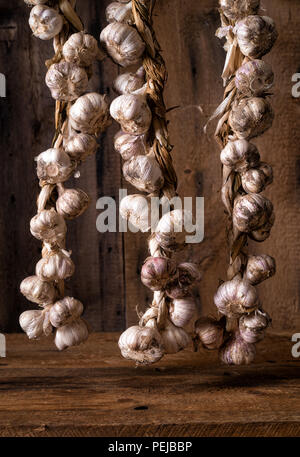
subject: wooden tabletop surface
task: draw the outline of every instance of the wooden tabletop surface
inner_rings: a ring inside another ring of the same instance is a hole
[[[61,353],[56,351],[51,339],[36,342],[28,341],[24,335],[7,335],[7,358],[0,358],[0,436],[229,436],[300,436],[300,358],[293,358],[291,352],[292,345],[291,338],[292,332],[278,334],[270,333],[265,341],[259,344],[258,356],[254,365],[243,367],[227,367],[219,363],[215,352],[193,353],[191,348],[175,355],[166,356],[156,366],[136,368],[129,362],[121,358],[116,344],[118,335],[110,333],[102,334],[92,334],[86,344]]]

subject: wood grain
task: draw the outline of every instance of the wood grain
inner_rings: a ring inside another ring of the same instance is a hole
[[[129,362],[121,358],[117,346],[118,334],[92,334],[87,343],[62,353],[57,353],[51,340],[42,340],[39,345],[28,341],[24,335],[7,335],[7,359],[0,359],[0,436],[202,436],[300,436],[300,384],[299,360],[291,357],[291,335],[284,333],[271,333],[261,345],[256,364],[247,367],[229,367],[220,365],[215,352],[193,353],[191,349],[164,358],[153,367],[136,368]]]

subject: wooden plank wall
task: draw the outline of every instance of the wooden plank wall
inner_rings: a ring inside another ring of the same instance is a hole
[[[225,217],[220,198],[220,185],[221,179],[218,148],[211,135],[204,135],[203,126],[221,99],[223,90],[220,76],[224,60],[223,46],[214,35],[219,23],[216,0],[157,0],[155,12],[155,25],[169,72],[166,99],[167,107],[181,106],[169,113],[171,139],[174,146],[174,160],[179,178],[179,193],[183,196],[205,196],[205,238],[203,243],[189,247],[185,255],[186,259],[202,263],[203,279],[195,290],[199,314],[214,313],[213,296],[220,278],[224,278],[227,252],[224,233]],[[40,253],[40,244],[29,233],[29,222],[35,211],[35,200],[38,190],[33,158],[48,147],[53,133],[53,116],[54,104],[44,83],[45,70],[44,61],[52,55],[51,42],[43,42],[33,37],[27,23],[29,11],[22,0],[0,1],[0,71],[7,76],[7,97],[0,99],[1,166],[0,195],[0,331],[19,331],[18,314],[29,307],[18,291],[19,282],[26,276],[32,274]],[[276,76],[275,96],[273,100],[276,116],[273,128],[257,141],[263,159],[274,166],[275,182],[265,194],[274,202],[277,218],[271,238],[261,245],[251,244],[252,252],[264,252],[277,257],[278,275],[260,286],[260,296],[265,308],[272,314],[274,329],[286,329],[300,325],[299,272],[300,244],[299,240],[300,162],[298,146],[300,140],[299,119],[299,100],[291,96],[291,76],[300,71],[300,42],[299,38],[300,16],[298,0],[263,0],[267,14],[275,19],[280,35],[277,43],[267,60],[272,63]],[[146,254],[146,236],[141,234],[98,233],[96,229],[96,199],[104,195],[117,199],[120,186],[133,191],[122,179],[120,159],[113,149],[112,138],[117,129],[115,123],[100,139],[100,147],[96,157],[90,159],[81,167],[81,175],[76,184],[92,196],[93,202],[85,215],[68,225],[68,248],[72,250],[77,272],[68,285],[67,291],[83,301],[86,307],[85,316],[96,331],[117,331],[136,321],[136,304],[143,309],[152,296],[139,280],[139,271]],[[78,0],[78,10],[89,32],[98,38],[100,30],[105,26],[105,8],[110,1]],[[107,59],[95,66],[91,89],[107,93],[112,99],[111,82],[118,72],[117,66]]]

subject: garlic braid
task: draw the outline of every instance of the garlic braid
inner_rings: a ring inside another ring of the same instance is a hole
[[[76,169],[87,156],[96,152],[97,144],[96,138],[99,132],[104,130],[110,122],[108,104],[104,96],[94,93],[84,94],[87,88],[88,81],[92,74],[91,65],[96,59],[101,59],[102,55],[94,38],[84,32],[82,23],[75,11],[76,0],[65,0],[41,2],[26,0],[33,7],[30,14],[29,24],[35,36],[45,40],[53,38],[55,56],[46,62],[48,68],[46,82],[56,103],[55,116],[55,133],[51,148],[37,156],[37,173],[41,189],[37,202],[37,215],[32,218],[30,225],[32,235],[43,242],[42,259],[36,264],[36,275],[24,279],[20,286],[21,293],[30,301],[38,304],[43,310],[26,311],[20,315],[20,325],[30,338],[39,338],[44,335],[50,335],[55,329],[55,344],[59,350],[79,344],[87,339],[89,331],[86,322],[80,317],[83,312],[83,303],[73,298],[64,296],[64,281],[73,275],[75,267],[70,257],[71,253],[65,250],[66,236],[67,229],[65,219],[72,219],[82,214],[88,206],[90,198],[82,189],[65,189],[64,182],[73,175],[80,174]]]
[[[215,295],[214,300],[219,312],[226,317],[227,325],[220,330],[220,324],[216,322],[200,323],[195,332],[206,347],[205,338],[210,343],[218,338],[218,344],[212,344],[212,349],[219,349],[220,359],[225,363],[238,365],[251,363],[256,355],[255,344],[263,339],[266,329],[271,321],[267,313],[262,310],[255,286],[276,273],[275,259],[267,255],[250,256],[246,249],[248,238],[259,242],[265,240],[269,235],[275,219],[272,203],[261,192],[274,180],[271,166],[260,161],[260,155],[255,145],[248,141],[262,134],[271,127],[274,116],[273,110],[268,100],[269,90],[273,82],[272,68],[261,59],[272,47],[277,37],[277,31],[271,18],[258,15],[259,0],[220,0],[220,11],[222,26],[215,34],[220,38],[226,36],[225,48],[227,52],[227,56],[222,76],[226,86],[224,100],[211,118],[220,117],[215,134],[217,141],[222,149],[221,158],[223,174],[222,197],[228,216],[228,226],[227,230],[230,253],[230,263],[227,273],[227,280],[220,285]]]
[[[107,54],[117,63],[123,67],[131,67],[131,71],[118,76],[113,86],[120,95],[112,103],[110,109],[111,116],[122,126],[115,138],[115,148],[125,161],[123,171],[124,178],[139,190],[149,195],[129,195],[120,202],[120,213],[137,229],[146,232],[150,229],[150,198],[155,197],[166,202],[176,197],[177,177],[173,166],[171,154],[172,147],[169,141],[166,117],[166,110],[163,95],[167,74],[165,65],[152,25],[152,11],[154,3],[147,0],[133,0],[129,2],[115,2],[109,5],[106,11],[107,19],[110,23],[101,33],[100,40]],[[174,353],[186,347],[190,342],[190,337],[183,328],[192,318],[195,308],[194,300],[189,291],[189,286],[200,276],[196,265],[187,263],[178,265],[172,259],[173,252],[184,248],[185,231],[179,233],[174,229],[183,224],[184,211],[176,209],[166,213],[159,221],[148,241],[150,254],[143,265],[141,275],[142,282],[155,293],[152,303],[145,313],[140,316],[139,324],[129,328],[120,336],[119,345],[122,355],[138,364],[149,364],[158,361],[166,353]]]

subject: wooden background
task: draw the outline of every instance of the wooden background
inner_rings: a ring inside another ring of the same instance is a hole
[[[220,198],[221,177],[218,147],[211,136],[204,135],[203,126],[221,99],[223,90],[220,77],[224,60],[223,44],[213,35],[219,24],[217,0],[157,0],[155,12],[155,27],[169,71],[169,79],[166,91],[166,106],[180,105],[180,108],[169,113],[171,139],[174,146],[174,160],[180,183],[179,191],[182,196],[205,196],[205,241],[199,245],[190,246],[186,253],[186,259],[203,263],[203,278],[196,291],[199,315],[215,312],[213,297],[220,278],[224,278],[227,255],[224,236],[225,218]],[[1,144],[0,215],[0,332],[19,331],[18,315],[29,306],[19,292],[19,284],[23,278],[33,273],[40,254],[40,243],[29,234],[29,220],[35,213],[35,200],[39,189],[35,173],[34,157],[49,147],[53,132],[54,103],[44,82],[46,70],[43,62],[53,54],[51,43],[41,41],[32,36],[27,22],[30,10],[20,0],[0,1],[0,71],[7,77],[7,97],[0,99]],[[262,158],[274,167],[275,183],[265,192],[275,205],[277,219],[270,239],[262,244],[251,244],[250,249],[254,252],[267,253],[276,257],[278,266],[277,276],[260,286],[261,300],[265,308],[272,315],[274,329],[300,328],[299,281],[300,242],[299,237],[300,211],[299,99],[291,97],[292,75],[300,71],[300,19],[299,0],[263,0],[267,14],[275,19],[280,35],[277,43],[267,60],[272,63],[276,78],[273,101],[276,117],[273,128],[257,141]],[[67,292],[82,300],[86,307],[85,316],[96,331],[118,331],[136,321],[135,306],[145,307],[152,296],[139,280],[139,271],[146,254],[146,236],[141,234],[98,233],[96,229],[96,199],[105,195],[118,199],[119,188],[128,187],[122,179],[120,157],[113,151],[112,138],[118,127],[114,125],[101,138],[98,154],[81,167],[81,175],[75,184],[91,195],[93,203],[84,215],[68,225],[68,248],[72,250],[76,268],[76,274],[68,284]],[[78,0],[78,10],[88,31],[98,38],[100,31],[106,26],[105,9],[109,0]],[[113,97],[111,89],[113,79],[118,73],[118,67],[107,59],[95,66],[91,88]]]

